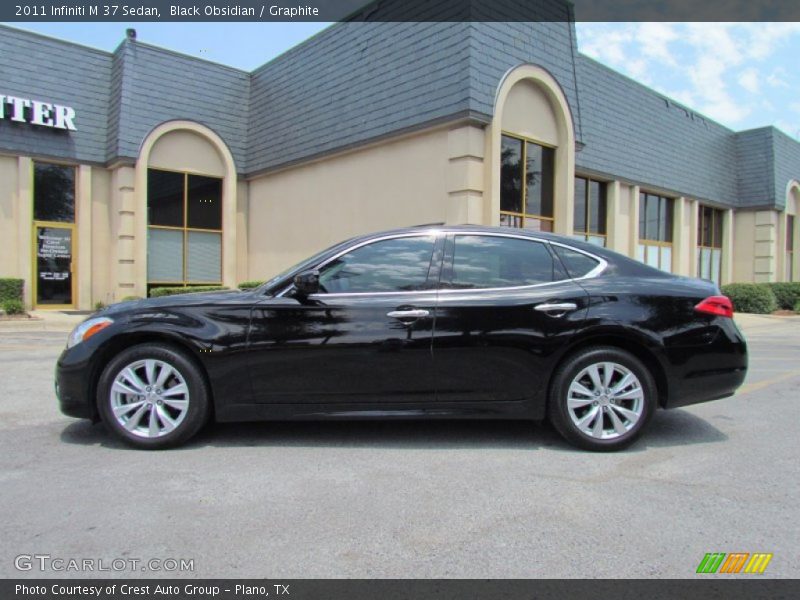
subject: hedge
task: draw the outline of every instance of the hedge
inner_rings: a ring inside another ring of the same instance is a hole
[[[723,286],[721,290],[723,294],[730,298],[736,312],[760,314],[768,314],[778,309],[778,304],[774,293],[769,284],[735,283]]]
[[[167,287],[159,288],[154,288],[150,290],[150,298],[159,298],[162,296],[173,296],[177,294],[191,294],[203,292],[217,292],[229,289],[221,285],[197,285],[193,286],[172,288]]]
[[[124,302],[141,300],[142,298],[141,296],[133,295],[130,295],[123,297],[120,302]]]
[[[256,288],[262,285],[265,281],[248,281],[240,283],[238,286],[240,290],[248,290]]]
[[[5,314],[8,315],[24,314],[25,312],[24,304],[21,300],[13,299],[4,299],[0,304]]]
[[[795,310],[795,306],[800,302],[800,282],[783,282],[779,283],[768,283],[776,298],[779,309],[791,310]]]
[[[0,278],[0,302],[7,300],[16,300],[21,302],[23,299],[23,294],[24,280],[15,278]]]
[[[229,288],[222,286],[191,286],[187,287],[163,287],[151,288],[149,296],[152,297],[160,297],[180,294],[208,292],[217,291],[228,290]]]

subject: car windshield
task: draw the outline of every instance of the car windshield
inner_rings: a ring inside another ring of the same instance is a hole
[[[324,256],[348,245],[352,240],[348,240],[327,248],[296,264],[274,276],[261,286],[259,290],[265,291],[273,295],[276,292],[272,288],[293,274],[298,273],[310,267],[320,261]]]

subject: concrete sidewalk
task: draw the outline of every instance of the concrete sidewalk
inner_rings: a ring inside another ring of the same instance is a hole
[[[800,325],[800,315],[789,316],[783,315],[765,315],[742,313],[735,313],[734,320],[742,331],[746,333],[750,331],[772,328],[779,328],[787,325],[796,329],[796,326]]]
[[[33,318],[25,320],[18,320],[0,321],[0,334],[5,332],[14,333],[42,331],[63,332],[68,333],[77,325],[87,318],[88,314],[70,314],[57,310],[37,310],[28,312]]]

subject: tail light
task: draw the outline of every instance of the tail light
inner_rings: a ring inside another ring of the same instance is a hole
[[[698,303],[695,307],[695,311],[700,313],[733,318],[733,306],[731,300],[725,296],[720,295],[718,296],[711,296]]]

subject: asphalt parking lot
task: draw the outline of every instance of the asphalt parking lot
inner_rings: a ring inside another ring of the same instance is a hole
[[[743,391],[733,398],[657,414],[644,439],[624,453],[601,455],[571,449],[548,426],[519,422],[276,423],[214,426],[186,448],[164,452],[133,451],[117,442],[102,427],[61,416],[53,395],[52,370],[67,334],[62,332],[0,330],[0,577],[126,576],[257,577],[447,577],[495,578],[556,577],[691,577],[706,552],[770,552],[775,555],[762,577],[796,577],[800,571],[800,527],[796,507],[800,492],[800,418],[800,318],[750,317],[742,322],[750,345],[751,368]],[[61,558],[194,559],[194,569],[186,572],[63,573],[16,570],[16,555],[43,554]]]

